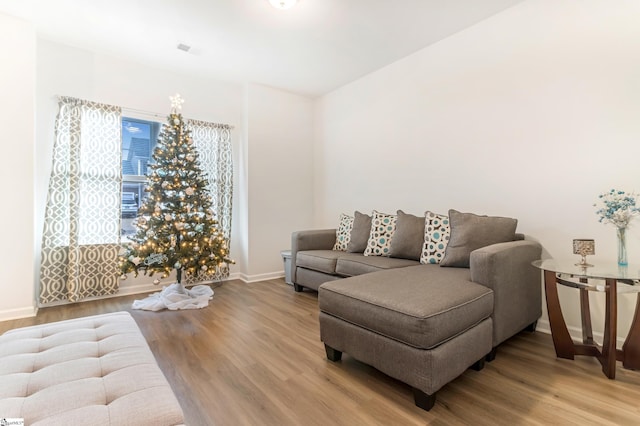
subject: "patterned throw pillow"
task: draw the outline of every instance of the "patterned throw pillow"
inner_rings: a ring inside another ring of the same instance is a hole
[[[352,228],[353,228],[354,218],[355,217],[344,214],[340,214],[340,220],[339,225],[336,231],[336,241],[334,245],[333,250],[340,251],[347,251],[347,246],[350,241]]]
[[[448,215],[442,215],[427,211],[425,213],[425,237],[420,260],[420,264],[439,264],[444,257],[447,245],[450,238],[450,224]]]
[[[372,218],[371,229],[367,247],[364,252],[365,256],[390,256],[391,241],[396,227],[397,216],[378,212],[374,210],[372,213]]]

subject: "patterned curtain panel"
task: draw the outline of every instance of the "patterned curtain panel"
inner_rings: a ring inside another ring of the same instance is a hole
[[[65,300],[73,302],[89,297],[113,294],[118,291],[118,279],[117,258],[120,247],[121,149],[121,108],[67,97],[60,97],[59,102],[59,112],[56,120],[52,170],[47,201],[43,234],[39,302],[43,304]]]
[[[231,125],[217,124],[194,120],[186,120],[191,130],[191,135],[199,157],[201,168],[207,175],[209,182],[209,188],[220,229],[226,239],[228,247],[230,243],[232,212],[233,178],[233,167],[231,143]],[[200,273],[196,276],[186,276],[183,281],[188,285],[200,282],[220,280],[229,276],[229,265],[225,265],[212,274]]]

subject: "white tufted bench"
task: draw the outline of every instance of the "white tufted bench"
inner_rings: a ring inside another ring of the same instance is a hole
[[[175,425],[184,423],[183,413],[177,400],[133,318],[125,311],[11,330],[0,336],[0,418],[24,418],[26,425]]]

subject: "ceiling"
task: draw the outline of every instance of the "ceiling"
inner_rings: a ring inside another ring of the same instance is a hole
[[[285,11],[275,9],[265,0],[0,0],[0,11],[33,22],[40,37],[85,49],[115,56],[190,75],[203,75],[226,81],[257,83],[311,96],[322,95],[468,27],[522,1],[518,0],[302,0],[293,8]],[[191,46],[189,53],[176,48],[179,43]]]

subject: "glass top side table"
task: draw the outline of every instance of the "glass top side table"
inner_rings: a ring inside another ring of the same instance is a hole
[[[532,264],[544,272],[545,293],[551,331],[557,357],[573,360],[575,355],[595,356],[602,366],[603,373],[610,379],[615,379],[616,361],[622,361],[624,369],[640,370],[640,265],[629,265],[621,268],[616,264],[603,264],[585,268],[568,261],[535,260]],[[582,343],[575,343],[570,336],[560,306],[557,288],[558,284],[579,289],[582,324]],[[621,351],[616,349],[617,331],[617,293],[632,292],[638,293],[634,317],[628,334]],[[603,341],[601,347],[593,338],[589,302],[589,291],[605,292],[605,324]]]

